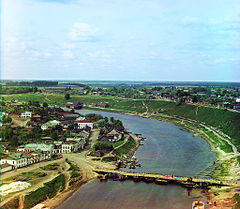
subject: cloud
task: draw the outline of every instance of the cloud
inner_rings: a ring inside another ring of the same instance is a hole
[[[184,16],[186,17],[182,18],[181,22],[184,24],[194,24],[199,22],[199,19],[195,17]]]
[[[74,23],[73,27],[69,33],[69,35],[70,39],[74,40],[83,41],[90,41],[94,39],[97,35],[98,30],[97,29],[92,27],[88,24],[87,23],[83,23],[77,22],[78,23]]]
[[[63,43],[63,47],[68,49],[72,49],[76,48],[76,45],[72,43]]]
[[[75,57],[72,52],[73,51],[68,50],[64,50],[66,51],[63,51],[63,56],[70,59],[75,59]]]
[[[94,52],[89,52],[88,55],[89,57],[98,58],[96,57],[106,58],[110,58],[111,56],[111,55],[107,53],[103,50],[99,50]]]
[[[65,3],[66,4],[70,3],[79,2],[76,0],[35,0],[41,2],[49,3],[53,2],[54,3]]]

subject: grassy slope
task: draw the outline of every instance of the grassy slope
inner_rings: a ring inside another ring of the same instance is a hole
[[[200,121],[219,129],[232,138],[232,142],[237,146],[238,150],[240,150],[240,114],[235,112],[213,108],[206,107],[196,107],[198,106],[187,104],[183,104],[177,107],[174,102],[151,100],[143,100],[139,99],[137,100],[120,98],[118,97],[94,96],[85,95],[83,96],[72,96],[69,101],[78,101],[83,102],[85,106],[93,105],[93,103],[103,102],[109,104],[109,109],[114,110],[125,113],[132,113],[136,112],[141,113],[148,111],[149,113],[156,112],[162,113],[168,115],[176,115],[182,117]],[[19,101],[27,101],[31,100],[40,101],[40,103],[47,102],[48,104],[63,105],[67,102],[64,97],[64,95],[55,95],[53,94],[49,95],[37,93],[35,94],[10,95],[2,96],[8,100],[15,99]],[[196,112],[197,108],[198,108],[197,114],[196,116]]]

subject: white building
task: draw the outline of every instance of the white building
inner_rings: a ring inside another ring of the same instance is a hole
[[[78,129],[82,129],[87,127],[87,126],[91,128],[93,128],[93,122],[88,120],[77,120],[73,122],[76,123],[78,125]]]
[[[21,113],[21,117],[24,118],[31,118],[32,116],[32,112],[26,111],[23,113]]]
[[[75,141],[68,141],[62,144],[62,153],[66,153],[77,152],[79,149],[79,143]]]

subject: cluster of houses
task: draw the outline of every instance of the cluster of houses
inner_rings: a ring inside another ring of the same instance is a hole
[[[1,155],[1,162],[0,160],[1,167],[1,171],[2,173],[8,171],[19,168],[34,164],[40,162],[44,160],[49,160],[52,158],[53,154],[68,153],[77,152],[81,150],[83,150],[90,135],[90,133],[84,130],[76,137],[72,138],[67,138],[63,141],[55,141],[51,143],[32,143],[23,145],[19,147],[18,146],[17,152],[9,154],[5,154]]]
[[[2,153],[0,162],[1,166],[1,173],[15,169],[27,166],[27,165],[31,165],[42,161],[51,159],[53,145],[51,143],[50,145],[44,144],[28,144],[23,147],[20,147],[17,152],[9,154],[3,154]]]

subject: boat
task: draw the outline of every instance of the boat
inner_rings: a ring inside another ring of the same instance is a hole
[[[192,209],[205,209],[204,203],[202,201],[196,200],[198,201],[194,201],[192,204]]]

